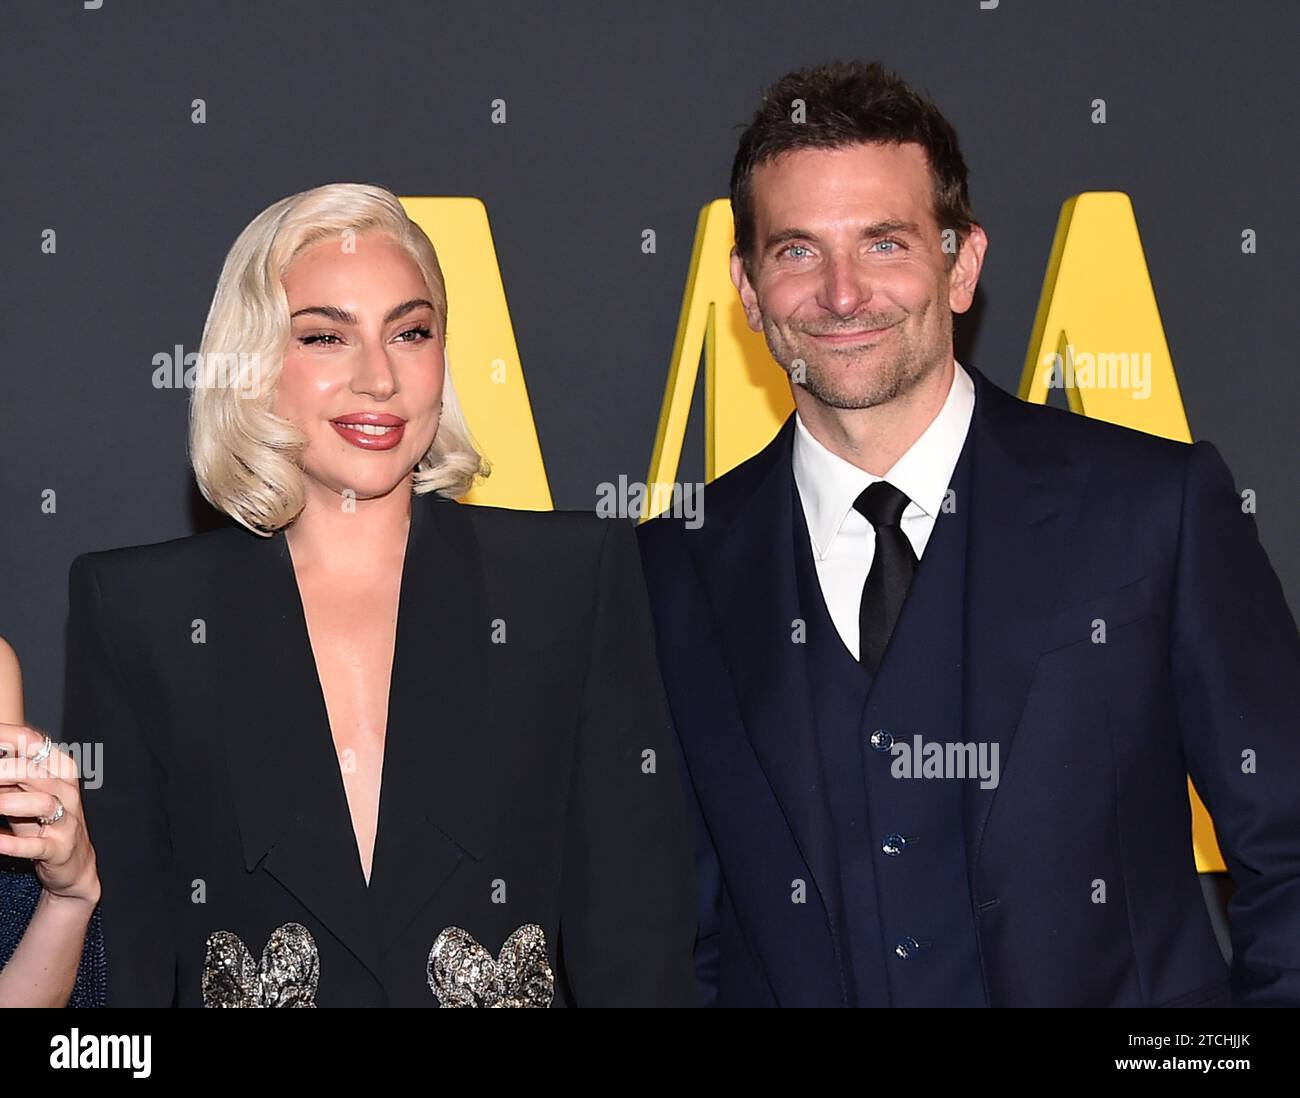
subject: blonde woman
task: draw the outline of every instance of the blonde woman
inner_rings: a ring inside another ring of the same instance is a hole
[[[21,668],[13,648],[0,637],[0,816],[5,819],[0,831],[0,1007],[103,1007],[105,991],[104,952],[97,905],[101,891],[93,852],[82,817],[76,765],[70,755],[55,748],[48,736],[24,724]]]
[[[253,1006],[666,1005],[690,1002],[694,896],[689,839],[632,526],[577,513],[517,512],[455,503],[488,467],[474,447],[446,368],[447,297],[434,248],[391,193],[373,185],[335,184],[291,196],[262,211],[236,240],[223,268],[203,335],[201,383],[192,395],[191,459],[202,494],[234,524],[196,537],[79,557],[72,567],[67,735],[104,743],[104,780],[85,800],[99,850],[111,1005]]]

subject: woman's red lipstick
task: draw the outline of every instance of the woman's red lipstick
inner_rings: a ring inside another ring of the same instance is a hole
[[[337,433],[352,445],[364,450],[379,451],[392,449],[400,443],[404,432],[405,420],[395,415],[365,412],[357,412],[338,417],[330,421]]]

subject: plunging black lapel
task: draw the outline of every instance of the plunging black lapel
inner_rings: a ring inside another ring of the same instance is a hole
[[[222,727],[246,870],[268,872],[316,916],[381,981],[382,973],[363,875],[339,765],[288,548],[282,531],[265,540],[250,534],[235,540],[218,576],[220,607],[215,639],[221,663]]]
[[[456,503],[427,495],[415,498],[404,564],[390,692],[377,836],[369,890],[363,875],[340,770],[293,567],[283,531],[266,540],[252,535],[235,539],[217,578],[221,607],[214,641],[220,654],[222,723],[246,870],[269,872],[336,935],[382,984],[385,979],[382,945],[386,934],[409,921],[466,854],[481,854],[483,817],[482,648],[488,634],[483,608],[482,564],[470,520]]]
[[[465,854],[478,859],[483,855],[485,808],[489,796],[484,696],[485,646],[490,639],[481,553],[468,507],[431,494],[414,499],[411,534],[397,628],[377,837],[370,889],[377,924],[386,935],[400,931],[434,895]]]

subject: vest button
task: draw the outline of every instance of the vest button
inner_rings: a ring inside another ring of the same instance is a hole
[[[877,729],[871,733],[869,741],[872,747],[879,752],[887,751],[892,747],[894,740],[893,736],[889,732],[882,729]]]
[[[906,936],[899,940],[895,947],[895,952],[897,956],[903,959],[908,959],[914,956],[920,947],[920,943],[914,938],[910,936]]]
[[[899,833],[892,833],[884,837],[881,848],[884,854],[893,857],[900,856],[907,843],[907,839]]]

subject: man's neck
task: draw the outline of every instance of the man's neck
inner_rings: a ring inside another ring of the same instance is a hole
[[[875,476],[884,476],[924,433],[943,407],[953,383],[955,371],[953,359],[950,354],[944,367],[932,371],[904,394],[886,403],[863,409],[840,409],[823,404],[801,386],[792,386],[794,401],[800,418],[809,433],[831,453]]]

